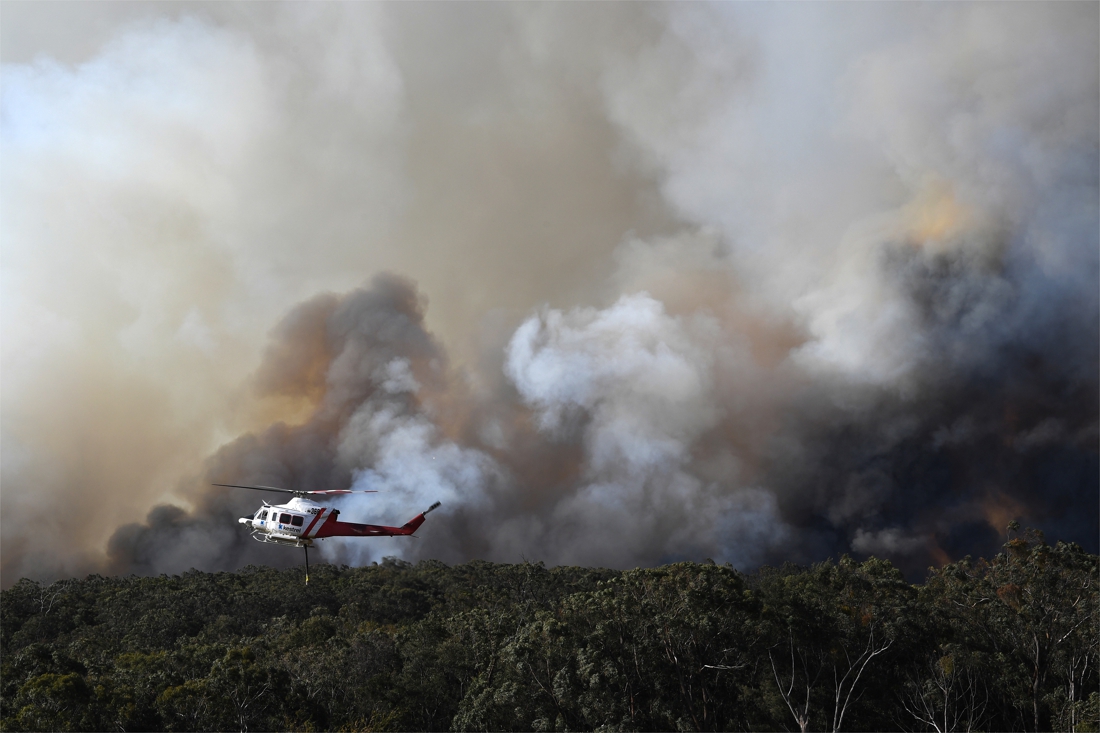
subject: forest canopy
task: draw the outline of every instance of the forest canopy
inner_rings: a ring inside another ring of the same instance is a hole
[[[1073,544],[1048,545],[1037,531],[1025,531],[1012,538],[991,561],[966,559],[930,571],[924,583],[913,586],[887,561],[842,559],[809,566],[766,567],[748,575],[710,561],[624,571],[525,564],[406,562],[392,559],[367,567],[314,566],[307,586],[300,570],[248,567],[240,572],[61,580],[46,586],[25,578],[0,594],[2,638],[2,726],[4,730],[769,730],[1099,730],[1100,724],[1098,557]]]

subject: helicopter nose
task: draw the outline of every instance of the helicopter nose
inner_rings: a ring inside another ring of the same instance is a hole
[[[252,517],[242,517],[238,520],[240,524],[251,525],[252,521]]]

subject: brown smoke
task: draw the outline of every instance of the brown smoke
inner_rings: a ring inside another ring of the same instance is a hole
[[[306,488],[376,487],[381,493],[341,504],[348,517],[396,523],[443,499],[419,541],[329,542],[327,559],[360,564],[385,555],[628,566],[707,556],[741,566],[849,552],[890,556],[912,573],[946,558],[993,551],[1011,518],[1096,548],[1098,447],[1098,12],[1095,5],[946,6],[174,4],[4,5],[3,20],[3,206],[2,583],[96,571],[155,573],[296,561],[295,556],[250,542],[234,519],[256,508],[257,496],[208,487],[212,481]]]

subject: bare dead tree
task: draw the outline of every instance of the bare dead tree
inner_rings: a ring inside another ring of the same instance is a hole
[[[985,682],[971,666],[958,664],[952,655],[939,656],[932,654],[927,663],[928,675],[910,675],[905,692],[900,695],[902,705],[906,712],[916,720],[931,727],[939,733],[947,733],[951,731],[970,731],[978,729],[984,724],[989,702],[989,689]]]
[[[847,647],[843,649],[847,668],[838,680],[840,669],[836,664],[833,665],[834,687],[834,699],[833,732],[839,731],[844,717],[863,673],[873,658],[885,652],[894,643],[881,635],[876,641],[875,626],[872,622],[869,633],[867,643],[860,654],[853,659],[850,655]]]
[[[820,659],[816,659],[816,670],[811,677],[810,669],[813,655],[800,646],[796,652],[792,630],[789,634],[790,668],[790,682],[786,686],[781,682],[772,649],[769,649],[769,659],[778,689],[800,729],[804,733],[808,728],[810,720],[810,710],[811,696],[824,667]],[[794,701],[795,689],[800,664],[805,694],[802,701]],[[799,708],[794,707],[798,704]]]

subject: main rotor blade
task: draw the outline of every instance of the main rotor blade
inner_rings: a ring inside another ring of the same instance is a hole
[[[379,493],[375,490],[323,490],[299,491],[275,487],[263,486],[241,485],[235,485],[215,483],[211,485],[216,486],[268,491],[298,495],[338,495],[358,493]]]
[[[241,488],[293,494],[302,492],[296,492],[292,490],[274,487],[264,486],[236,485],[214,483],[212,485],[216,486],[236,488]]]

